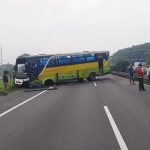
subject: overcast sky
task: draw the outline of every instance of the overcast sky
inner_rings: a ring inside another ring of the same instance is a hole
[[[44,54],[73,52],[86,51],[84,50],[93,51],[109,50],[111,55],[118,50],[121,49],[145,43],[150,42],[150,0],[80,0],[0,0],[0,45],[2,45],[3,55],[3,63],[15,63],[15,59],[20,55],[24,53],[37,54]]]

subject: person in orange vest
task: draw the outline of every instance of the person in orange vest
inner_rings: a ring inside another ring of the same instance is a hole
[[[141,69],[143,65],[140,63],[139,63],[138,67],[136,69],[136,74],[138,78],[139,82],[139,91],[143,90],[144,92],[146,89],[144,87],[143,79],[144,75],[144,73],[142,69]]]
[[[4,86],[3,95],[7,95],[6,91],[7,89],[8,79],[8,75],[7,77],[8,73],[6,70],[3,75],[3,80]]]

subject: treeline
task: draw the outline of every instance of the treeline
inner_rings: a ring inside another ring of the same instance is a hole
[[[13,74],[14,70],[14,65],[12,64],[7,63],[7,64],[0,65],[0,75],[1,77],[6,69],[8,71],[9,73],[10,78]],[[30,56],[30,54],[26,53],[23,54],[17,57],[23,57]]]
[[[142,58],[147,60],[149,55],[150,55],[150,43],[144,43],[146,44],[137,45],[127,48],[119,50],[115,53],[113,55],[111,58],[111,64],[116,64],[118,61],[122,60],[126,60],[131,61],[131,59],[135,59],[136,58],[140,59]]]
[[[122,72],[126,72],[128,67],[130,66],[130,61],[122,59],[123,60],[118,61],[116,64],[111,66],[111,70],[113,71]]]
[[[1,77],[6,69],[9,73],[10,78],[11,77],[14,71],[14,65],[12,64],[6,63],[8,64],[4,64],[0,66],[0,75]]]

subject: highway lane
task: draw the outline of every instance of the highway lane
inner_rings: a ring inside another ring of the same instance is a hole
[[[0,96],[0,114],[17,105],[34,96],[35,95],[40,93],[41,91],[25,92],[23,91],[25,90],[20,90],[10,93],[6,96]]]
[[[150,128],[149,130],[150,116],[150,109],[149,95],[150,91],[148,87],[146,92],[138,92],[138,85],[129,85],[128,81],[109,75],[95,82],[95,84],[92,82],[79,83],[59,86],[57,90],[52,91],[48,91],[10,112],[0,118],[0,149],[5,150],[18,150],[22,149],[27,150],[55,150],[59,149],[66,150],[96,150],[100,149],[105,150],[121,150],[111,125],[104,109],[104,106],[107,106],[129,150],[130,149],[141,150],[146,150],[150,149],[149,140]]]
[[[150,142],[149,144],[150,138],[150,126],[149,128],[150,122],[150,89],[149,85],[144,87],[148,90],[146,91],[141,91],[141,93],[138,89],[138,83],[135,84],[137,85],[130,85],[128,80],[112,76],[110,76],[111,80],[104,80],[106,81],[102,83],[105,88],[99,88],[99,92],[105,104],[109,109],[123,137],[129,149],[140,150],[149,150],[150,148]],[[97,82],[97,87],[101,87],[101,82]],[[115,84],[110,84],[110,82],[114,83]]]

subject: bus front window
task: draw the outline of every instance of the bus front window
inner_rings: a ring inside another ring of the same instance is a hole
[[[25,64],[18,64],[17,67],[18,68],[17,71],[19,73],[25,73]]]
[[[16,60],[16,64],[14,68],[14,69],[16,73],[25,73],[26,71],[26,59],[19,58]]]

